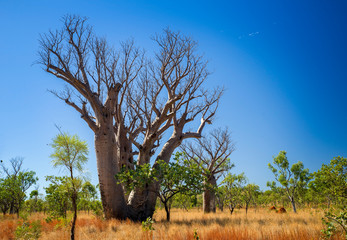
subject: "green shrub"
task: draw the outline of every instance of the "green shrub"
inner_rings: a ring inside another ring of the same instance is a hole
[[[15,233],[15,238],[19,240],[34,240],[39,239],[39,238],[41,234],[41,230],[42,226],[39,220],[38,220],[31,223],[27,221],[25,221],[20,225],[16,228]]]
[[[142,230],[145,231],[151,231],[155,230],[153,226],[154,221],[150,218],[152,217],[148,217],[145,222],[144,220],[142,223]]]

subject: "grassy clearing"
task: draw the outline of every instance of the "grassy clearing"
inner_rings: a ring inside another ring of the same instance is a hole
[[[152,231],[143,231],[140,223],[134,223],[130,221],[121,221],[113,220],[107,221],[98,219],[91,215],[84,213],[80,213],[77,223],[76,235],[77,239],[90,240],[118,239],[120,240],[143,239],[190,240],[194,239],[195,230],[201,239],[225,240],[257,239],[277,240],[292,239],[320,239],[320,231],[323,227],[321,221],[322,211],[318,210],[302,210],[295,214],[290,212],[285,214],[278,214],[265,209],[251,209],[246,216],[244,209],[236,210],[232,216],[227,211],[214,214],[204,214],[196,209],[188,211],[172,209],[172,219],[170,223],[165,222],[166,215],[164,210],[158,210],[154,216],[155,222],[152,226],[156,229]],[[42,234],[40,239],[58,240],[59,239],[69,239],[69,229],[60,225],[56,220],[49,223],[44,222],[45,215],[38,213],[31,216],[29,221],[41,220],[42,228]],[[0,219],[0,239],[14,239],[14,232],[20,221],[14,216],[2,216]],[[336,236],[332,239],[344,239],[343,236]]]

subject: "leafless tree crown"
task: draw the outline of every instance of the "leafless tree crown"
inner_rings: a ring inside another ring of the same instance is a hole
[[[56,96],[75,109],[87,123],[94,132],[98,131],[106,119],[112,118],[114,131],[124,130],[128,139],[139,149],[146,147],[152,149],[158,146],[159,141],[166,130],[170,128],[182,134],[182,138],[200,137],[202,129],[206,123],[210,123],[216,111],[223,89],[217,88],[211,91],[203,88],[203,84],[209,75],[207,64],[202,55],[198,54],[196,42],[180,33],[165,29],[161,35],[154,35],[153,39],[158,47],[153,59],[147,58],[144,51],[136,47],[133,40],[122,42],[117,51],[108,45],[106,39],[95,36],[93,29],[87,22],[87,18],[72,15],[63,16],[63,28],[40,36],[39,62],[47,72],[63,80],[67,84],[63,92],[52,91]],[[200,116],[201,122],[196,132],[183,132],[184,126]]]
[[[231,135],[228,129],[224,129],[218,128],[211,131],[208,135],[198,139],[194,142],[189,142],[182,144],[180,148],[185,154],[189,161],[193,162],[205,169],[207,177],[210,175],[215,175],[216,179],[218,179],[222,173],[230,169],[233,165],[229,161],[229,157],[235,148],[234,144],[231,138]]]
[[[2,169],[2,170],[8,177],[11,176],[17,177],[20,172],[21,170],[22,172],[22,166],[24,158],[20,157],[16,157],[11,159],[10,160],[11,167],[10,169],[6,167],[3,161],[1,161],[0,165]]]

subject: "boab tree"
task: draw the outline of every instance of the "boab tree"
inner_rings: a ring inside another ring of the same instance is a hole
[[[222,93],[222,89],[204,90],[203,85],[209,74],[206,68],[206,62],[197,51],[197,43],[190,38],[167,29],[161,34],[152,38],[157,45],[157,50],[153,59],[146,58],[144,52],[137,48],[132,41],[122,42],[118,51],[109,46],[106,40],[95,36],[91,26],[87,24],[87,19],[77,16],[66,15],[63,19],[63,29],[42,34],[40,39],[39,62],[47,72],[64,81],[67,85],[63,92],[52,91],[55,95],[77,111],[95,134],[95,145],[101,197],[106,218],[130,218],[136,220],[142,220],[153,214],[157,197],[152,190],[159,188],[160,184],[155,181],[144,188],[136,189],[128,195],[124,194],[123,186],[115,181],[114,177],[119,171],[121,167],[134,168],[134,156],[137,156],[136,164],[141,165],[149,163],[152,156],[157,152],[155,162],[162,160],[168,163],[174,150],[187,138],[199,138],[206,123],[210,123],[215,113]],[[202,119],[196,132],[185,131],[186,126],[197,118]],[[165,143],[160,142],[164,134],[169,137]]]
[[[234,151],[234,145],[231,139],[230,132],[226,129],[215,129],[206,136],[202,138],[198,138],[195,143],[191,142],[186,143],[182,144],[180,148],[186,155],[187,159],[194,164],[200,165],[201,172],[206,178],[205,184],[205,188],[203,194],[203,209],[205,213],[212,212],[216,212],[216,197],[217,181],[221,175],[231,169],[234,165],[230,163],[229,155]]]
[[[170,221],[170,206],[169,201],[175,196],[179,194],[189,196],[195,196],[202,192],[204,178],[201,174],[198,166],[190,166],[187,164],[182,163],[183,159],[181,159],[182,153],[177,152],[174,158],[174,162],[167,163],[161,160],[157,162],[157,166],[155,169],[151,169],[149,164],[137,166],[135,170],[127,170],[123,169],[120,173],[116,175],[116,179],[120,182],[127,182],[132,179],[131,184],[127,185],[127,189],[131,190],[139,186],[143,186],[159,179],[160,179],[160,187],[156,193],[155,193],[163,204],[167,215],[167,221]]]

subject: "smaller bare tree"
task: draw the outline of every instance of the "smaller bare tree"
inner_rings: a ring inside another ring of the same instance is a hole
[[[185,153],[187,158],[191,164],[196,164],[200,167],[202,175],[206,176],[205,189],[203,195],[203,208],[205,213],[216,212],[216,195],[215,191],[217,188],[217,180],[226,172],[231,169],[234,165],[230,163],[229,155],[234,151],[234,144],[231,139],[231,134],[227,128],[223,129],[218,128],[212,131],[206,136],[202,138],[196,139],[196,141],[182,144],[180,148]]]

